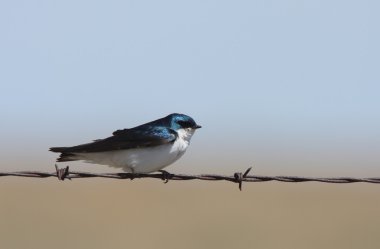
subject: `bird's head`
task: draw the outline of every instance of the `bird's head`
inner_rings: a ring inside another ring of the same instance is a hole
[[[201,126],[197,124],[196,123],[192,118],[188,116],[183,114],[174,113],[167,116],[170,120],[171,128],[175,130],[178,130],[183,129],[189,131],[194,131],[197,129],[201,128]]]

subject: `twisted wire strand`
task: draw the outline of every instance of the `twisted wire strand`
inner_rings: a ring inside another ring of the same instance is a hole
[[[100,178],[123,179],[135,179],[146,178],[161,179],[166,183],[170,180],[194,180],[217,181],[228,181],[240,184],[239,187],[241,191],[243,182],[263,182],[274,181],[291,183],[308,182],[335,183],[369,183],[380,184],[380,177],[368,178],[338,177],[327,178],[325,177],[310,177],[288,176],[271,176],[249,175],[251,168],[248,168],[244,173],[238,172],[231,176],[212,174],[189,175],[185,174],[173,174],[162,170],[160,173],[151,173],[147,174],[143,173],[136,174],[128,173],[95,173],[74,171],[70,171],[68,166],[64,168],[60,169],[56,166],[56,172],[49,173],[49,172],[30,171],[8,172],[0,172],[0,177],[4,176],[27,177],[37,178],[58,177],[59,180],[82,178]]]

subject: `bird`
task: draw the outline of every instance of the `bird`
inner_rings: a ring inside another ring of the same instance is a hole
[[[191,138],[197,129],[202,128],[191,117],[184,114],[173,113],[162,118],[131,128],[124,129],[113,131],[112,136],[102,139],[98,139],[88,143],[70,147],[52,147],[48,149],[53,152],[61,153],[56,162],[64,162],[81,160],[87,163],[105,165],[116,168],[120,168],[125,172],[137,174],[140,173],[149,173],[159,171],[178,160],[186,151],[190,143]]]

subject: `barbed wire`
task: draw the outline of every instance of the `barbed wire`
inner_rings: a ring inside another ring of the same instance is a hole
[[[311,177],[287,176],[270,176],[248,175],[252,168],[248,168],[244,173],[240,172],[235,173],[231,176],[212,174],[189,175],[185,174],[174,174],[161,170],[160,173],[140,173],[136,174],[130,173],[96,173],[72,171],[69,170],[69,166],[59,169],[55,164],[56,172],[51,173],[47,172],[31,171],[7,172],[0,172],[0,177],[5,176],[27,177],[38,178],[56,177],[60,180],[80,178],[95,178],[128,179],[132,180],[135,179],[146,178],[161,179],[166,183],[170,180],[195,180],[218,181],[223,180],[238,183],[240,191],[242,188],[242,182],[264,182],[273,181],[293,183],[306,182],[338,183],[369,183],[380,184],[380,177],[372,178],[333,177],[335,178]]]

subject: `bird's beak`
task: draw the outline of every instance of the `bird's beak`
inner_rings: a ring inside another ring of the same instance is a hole
[[[202,126],[198,125],[197,125],[193,128],[196,129],[202,128]]]

